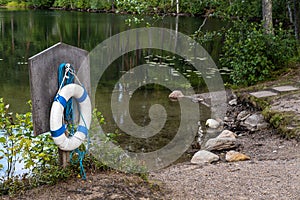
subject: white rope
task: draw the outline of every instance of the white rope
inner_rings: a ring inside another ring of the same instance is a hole
[[[61,90],[63,86],[63,84],[65,80],[65,79],[69,79],[69,75],[68,77],[67,74],[69,71],[75,78],[80,85],[83,86],[83,85],[80,81],[78,77],[74,71],[71,67],[71,64],[70,63],[66,63],[65,66],[65,72],[62,82],[61,81],[60,86],[57,93],[59,93]]]
[[[64,66],[66,67],[64,76],[62,82],[61,82],[57,93],[59,93],[61,90],[63,86],[63,84],[65,80],[65,79],[69,79],[69,75],[68,77],[67,74],[69,71],[74,71],[70,68],[70,64],[68,63]]]

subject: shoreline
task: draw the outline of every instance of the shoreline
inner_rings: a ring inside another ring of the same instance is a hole
[[[111,10],[92,9],[91,8],[87,9],[74,8],[54,7],[45,8],[27,7],[11,7],[3,5],[0,5],[0,8],[5,9],[12,9],[10,10],[16,9],[38,10],[44,10],[57,11],[55,10],[62,11],[74,11],[78,12],[97,13],[117,14],[123,15],[127,15],[144,16],[152,16],[156,15],[161,16],[168,16],[177,17],[175,16],[184,17],[206,17],[205,15],[201,14],[181,13],[170,12],[166,13],[161,12],[157,13],[152,12],[146,13],[141,15],[133,12],[122,11],[118,12],[115,8],[115,10],[109,9]]]

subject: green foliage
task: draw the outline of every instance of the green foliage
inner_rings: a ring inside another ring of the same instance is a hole
[[[262,14],[261,15],[262,11],[261,4],[262,6],[261,0],[234,0],[227,4],[223,5],[219,8],[225,13],[227,13],[225,15],[237,17],[243,19],[257,18],[261,18]]]
[[[27,4],[29,7],[40,8],[48,8],[52,6],[54,2],[54,0],[28,0],[27,3]]]
[[[14,117],[12,113],[8,112],[9,106],[4,104],[3,99],[0,99],[0,113],[1,117],[0,124],[0,128],[2,131],[0,142],[3,148],[0,149],[1,154],[3,155],[2,158],[7,160],[6,173],[6,177],[9,179],[14,176],[15,166],[17,162],[21,162],[23,160],[20,154],[20,150],[23,146],[27,146],[31,145],[31,141],[27,140],[32,130],[31,115],[29,114],[22,115],[16,114]]]
[[[258,23],[249,23],[246,21],[235,21],[232,27],[226,32],[224,44],[222,49],[223,53],[220,60],[221,67],[226,67],[233,70],[231,74],[231,78],[234,84],[239,85],[252,85],[260,81],[262,81],[268,78],[274,70],[277,70],[285,64],[295,55],[296,49],[296,42],[292,39],[292,35],[288,32],[280,28],[275,33],[275,35],[269,34],[265,34],[264,30]]]
[[[27,7],[26,4],[26,2],[24,1],[16,2],[18,1],[10,1],[12,2],[8,2],[6,6],[10,8],[23,8]]]
[[[45,184],[52,185],[71,176],[78,175],[80,170],[77,162],[65,169],[61,168],[58,164],[58,149],[52,139],[50,134],[43,134],[36,137],[32,135],[33,125],[31,120],[32,116],[30,112],[23,114],[14,114],[9,111],[9,105],[5,104],[2,98],[0,98],[0,129],[1,133],[0,138],[0,144],[4,147],[0,149],[0,160],[4,159],[5,166],[1,165],[0,169],[5,170],[5,175],[0,178],[0,194],[14,194],[18,192]],[[108,169],[108,167],[94,158],[91,154],[87,154],[84,164],[88,170]],[[93,123],[91,127],[91,131],[96,128],[95,124],[104,124],[105,122],[101,113],[95,109],[93,112]],[[28,173],[15,176],[16,164],[22,162],[24,165],[24,169],[29,169]],[[106,142],[113,141],[117,134],[106,134]],[[86,148],[83,144],[81,148]],[[76,154],[73,159],[76,159]]]
[[[104,0],[91,0],[89,1],[90,5],[91,10],[92,9],[105,10],[109,10],[111,7],[112,3],[110,1]]]
[[[8,2],[8,0],[0,0],[0,5],[2,6],[7,4]]]
[[[138,14],[147,13],[148,9],[150,5],[148,2],[148,1],[130,0],[115,0],[115,4],[118,11],[125,11],[131,13]]]
[[[33,127],[31,120],[32,116],[30,112],[23,114],[17,114],[13,115],[13,113],[9,112],[9,105],[5,104],[2,98],[0,100],[0,129],[2,133],[0,136],[0,144],[4,147],[0,149],[1,156],[0,159],[5,159],[6,166],[0,166],[3,170],[5,167],[5,176],[1,177],[0,194],[12,194],[26,189],[44,184],[53,184],[60,180],[70,176],[70,174],[75,173],[70,169],[61,169],[58,165],[58,150],[51,137],[50,134],[45,134],[35,137],[32,135]],[[31,176],[27,179],[28,173],[18,176],[15,175],[15,170],[16,164],[22,162],[24,165],[24,169],[28,169]]]
[[[222,7],[223,9],[224,1],[212,0],[198,1],[200,0],[183,0],[181,1],[180,2],[180,8],[181,12],[193,14],[191,15],[204,15],[210,13],[212,13],[218,10],[221,10]]]

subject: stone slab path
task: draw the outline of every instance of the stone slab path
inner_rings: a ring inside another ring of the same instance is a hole
[[[279,132],[284,136],[290,138],[295,138],[300,140],[300,88],[296,87],[292,85],[285,85],[281,86],[274,87],[270,86],[269,88],[259,91],[249,92],[249,95],[261,100],[265,105],[263,109],[267,119],[275,128],[279,129]],[[256,100],[252,100],[257,104]]]
[[[298,90],[300,89],[290,85],[285,85],[287,86],[281,86],[270,88],[269,90],[265,90],[254,92],[248,93],[251,95],[257,98],[262,98],[267,97],[274,96],[278,95],[283,92],[289,92]]]

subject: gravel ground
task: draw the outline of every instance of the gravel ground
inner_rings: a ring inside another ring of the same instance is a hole
[[[159,180],[165,183],[165,189],[173,191],[164,199],[219,199],[251,199],[255,200],[264,199],[300,199],[300,146],[296,141],[283,139],[269,131],[263,131],[245,135],[239,138],[243,148],[239,149],[244,153],[251,156],[251,160],[247,161],[228,163],[221,161],[220,162],[203,166],[193,165],[186,163],[179,164],[151,174],[151,178]]]

